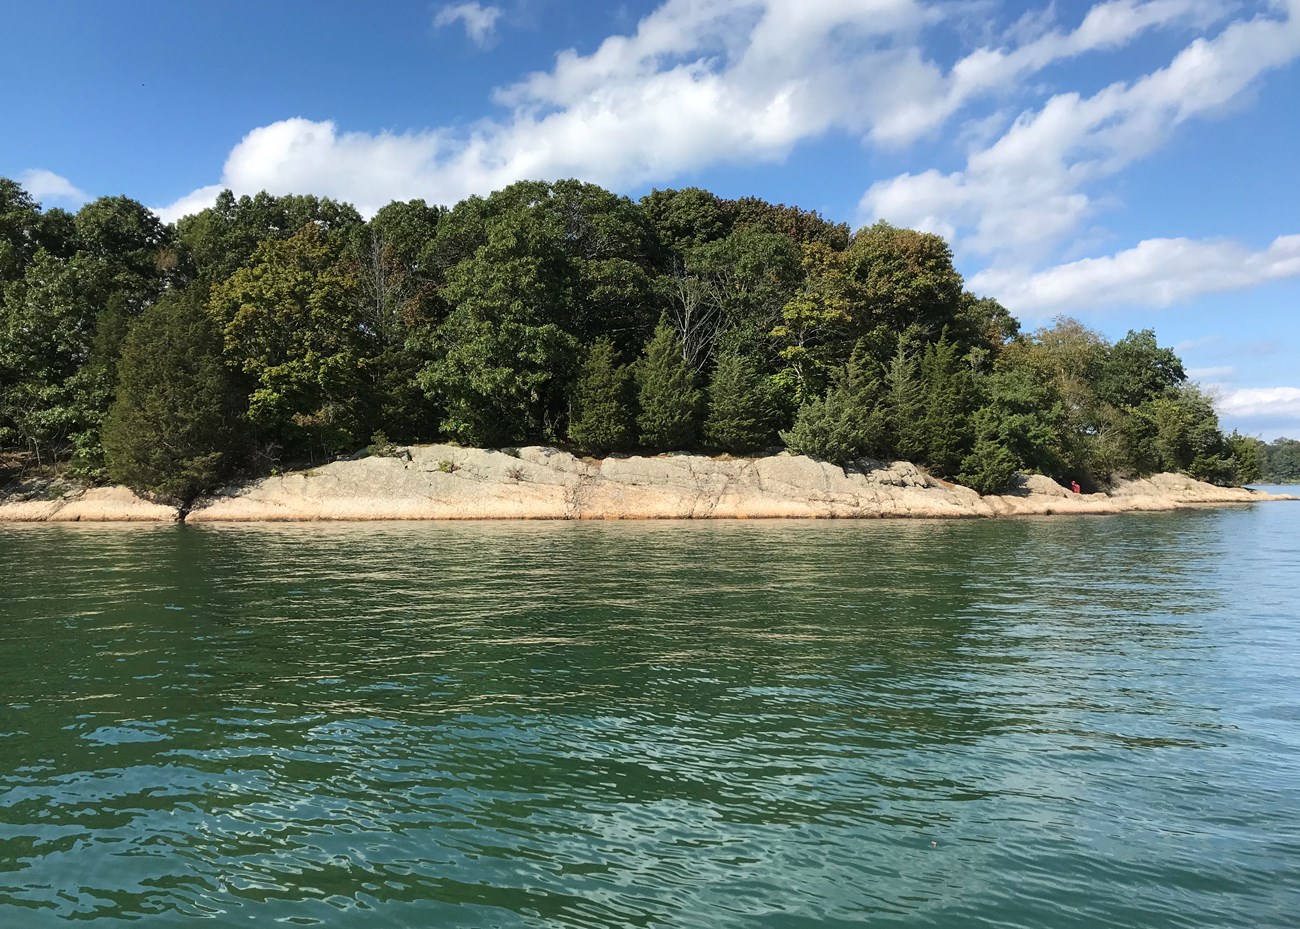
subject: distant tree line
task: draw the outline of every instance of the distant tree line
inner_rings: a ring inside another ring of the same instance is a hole
[[[101,197],[75,212],[41,208],[16,182],[0,179],[0,446],[168,499],[187,500],[231,476],[326,459],[367,445],[441,440],[490,447],[552,442],[586,453],[686,450],[744,454],[783,447],[834,462],[904,458],[987,493],[1005,487],[1018,471],[1032,471],[1097,487],[1116,477],[1173,469],[1225,484],[1256,479],[1263,461],[1258,441],[1222,433],[1211,402],[1149,329],[1112,343],[1070,318],[1026,334],[1003,306],[967,290],[941,237],[879,223],[853,232],[810,211],[749,198],[727,200],[700,189],[656,190],[637,202],[581,181],[525,182],[445,208],[419,200],[389,203],[367,222],[349,205],[311,196],[219,195],[214,206],[169,225],[129,197]]]
[[[1258,441],[1258,451],[1260,458],[1260,473],[1259,480],[1266,483],[1287,484],[1300,484],[1300,440],[1281,437],[1268,444]]]

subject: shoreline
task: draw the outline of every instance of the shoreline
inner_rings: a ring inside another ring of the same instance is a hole
[[[0,502],[0,522],[172,522],[207,523],[423,520],[548,520],[988,518],[1049,515],[1107,515],[1300,498],[1238,488],[1223,488],[1171,473],[1118,482],[1105,493],[1077,494],[1041,475],[1022,476],[1008,493],[983,496],[968,488],[932,477],[910,462],[861,461],[844,468],[789,453],[748,458],[713,457],[691,454],[581,458],[552,448],[536,446],[504,451],[433,445],[398,449],[398,455],[346,460],[233,485],[196,501],[187,511],[142,499],[121,485],[90,488],[53,500],[12,500]]]

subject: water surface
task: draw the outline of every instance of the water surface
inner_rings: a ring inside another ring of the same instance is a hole
[[[39,929],[90,917],[107,926],[263,925],[498,927],[1294,927],[1300,897],[1300,503],[1120,517],[940,522],[520,523],[180,527],[0,526],[0,925]]]

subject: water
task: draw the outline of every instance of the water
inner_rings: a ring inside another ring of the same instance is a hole
[[[96,917],[98,926],[289,925],[344,927],[1284,927],[1300,917],[1300,503],[1152,515],[959,522],[397,524],[226,528],[0,526],[0,926],[36,929]]]

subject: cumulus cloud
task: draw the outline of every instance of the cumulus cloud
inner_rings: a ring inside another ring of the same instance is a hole
[[[477,45],[481,47],[486,46],[493,36],[496,24],[502,15],[502,9],[492,6],[484,6],[477,2],[465,2],[443,7],[436,15],[433,22],[435,28],[441,28],[458,23],[462,24],[468,37]]]
[[[88,201],[90,196],[70,182],[67,178],[45,169],[30,169],[19,174],[19,181],[26,191],[37,201],[55,200],[78,206]]]
[[[1131,82],[1117,82],[1089,96],[1073,92],[1055,94],[1038,109],[1023,113],[999,139],[970,153],[963,169],[947,173],[936,170],[904,174],[872,185],[859,205],[864,219],[882,218],[956,237],[959,247],[1000,260],[1039,260],[1069,235],[1073,235],[1097,208],[1089,187],[1159,148],[1182,122],[1215,113],[1237,100],[1264,74],[1300,57],[1300,0],[1285,0],[1274,5],[1275,11],[1231,23],[1213,38],[1197,37],[1163,68]],[[1118,42],[1121,31],[1111,24],[1126,20],[1137,24],[1137,8],[1111,4],[1107,15],[1094,18],[1099,6],[1071,37],[1041,38],[1012,53],[986,53],[969,56],[953,70],[958,77],[970,71],[965,83],[980,84],[1003,74],[1017,55],[1038,62],[1043,55],[1064,56],[1076,44]],[[1175,4],[1171,7],[1188,16],[1200,7]],[[1154,17],[1153,4],[1142,5],[1146,18]]]
[[[994,269],[983,271],[971,278],[971,288],[996,297],[1013,311],[1033,317],[1073,311],[1133,305],[1164,307],[1190,300],[1204,294],[1248,288],[1265,282],[1300,276],[1300,234],[1277,237],[1267,248],[1255,252],[1233,241],[1174,238],[1144,240],[1135,247],[1107,257],[1082,259],[1035,273]]]
[[[1224,416],[1242,420],[1263,421],[1274,424],[1289,423],[1293,426],[1300,426],[1300,387],[1265,387],[1243,388],[1222,393],[1217,401],[1218,410]]]
[[[995,48],[978,49],[947,68],[928,57],[920,42],[921,33],[940,27],[945,6],[909,0],[667,0],[626,35],[610,36],[588,55],[563,50],[552,68],[498,89],[492,99],[508,114],[461,130],[441,126],[408,133],[345,132],[332,122],[291,118],[252,130],[231,152],[219,183],[240,192],[315,192],[349,200],[368,213],[390,199],[418,197],[446,203],[524,178],[575,176],[613,187],[668,181],[687,172],[722,163],[780,161],[800,142],[838,131],[872,144],[903,145],[942,126],[959,109],[982,95],[1009,91],[1026,77],[1062,59],[1123,45],[1149,29],[1176,24],[1204,24],[1222,13],[1223,5],[1206,0],[1113,0],[1095,5],[1074,30],[1035,30]],[[943,201],[952,190],[958,203],[970,201],[970,180],[938,176],[939,197],[901,196],[882,189],[882,207],[908,203],[905,215],[923,207],[936,226],[945,222]],[[171,218],[211,202],[204,188],[159,211]],[[438,20],[471,24],[470,13],[495,9],[460,3],[441,10]]]

